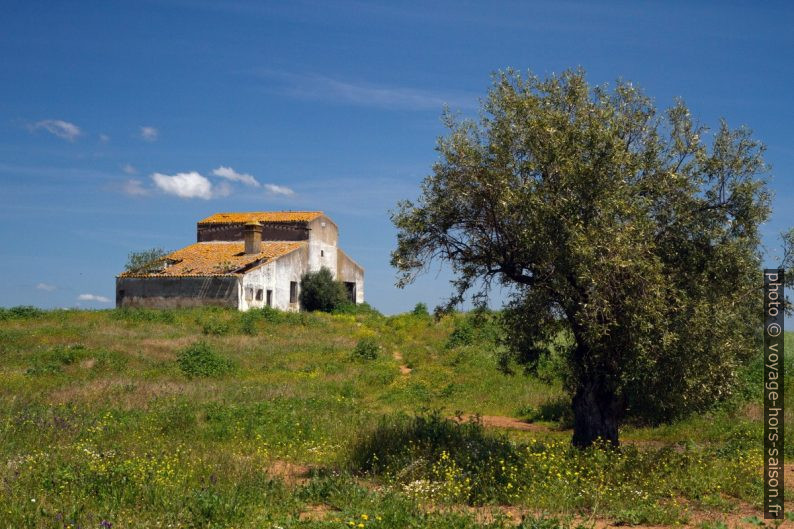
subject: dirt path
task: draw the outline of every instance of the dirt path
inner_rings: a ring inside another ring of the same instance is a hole
[[[406,375],[410,374],[413,368],[408,367],[404,362],[402,354],[398,351],[393,351],[393,357],[399,364],[400,362],[399,369],[401,374]]]
[[[509,429],[526,431],[547,432],[551,431],[547,426],[523,421],[513,418],[504,416],[482,415],[479,420],[483,426],[488,427]],[[466,422],[477,419],[477,415],[465,414],[458,417],[449,417],[457,422]]]

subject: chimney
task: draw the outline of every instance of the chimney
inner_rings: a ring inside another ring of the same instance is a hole
[[[260,223],[251,221],[245,224],[244,229],[245,254],[259,254],[261,251],[262,234],[263,228]]]

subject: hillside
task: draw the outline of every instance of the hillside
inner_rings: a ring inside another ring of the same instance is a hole
[[[498,371],[498,329],[489,321],[458,314],[438,321],[422,314],[387,317],[363,309],[355,314],[291,314],[272,311],[178,310],[42,311],[14,309],[0,311],[0,527],[373,527],[445,527],[514,526],[525,515],[524,527],[554,527],[589,520],[600,525],[608,523],[720,527],[719,520],[748,527],[761,502],[760,391],[753,384],[761,364],[745,367],[746,388],[709,413],[660,427],[627,426],[621,433],[624,447],[620,452],[571,450],[559,367],[552,361],[541,367],[541,378]]]

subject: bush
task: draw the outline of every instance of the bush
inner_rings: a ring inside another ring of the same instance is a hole
[[[479,422],[471,421],[460,424],[434,413],[426,416],[405,417],[401,416],[384,417],[376,428],[355,440],[348,459],[354,472],[368,473],[398,480],[403,483],[420,483],[428,479],[433,482],[449,481],[449,490],[441,494],[437,499],[449,499],[457,501],[481,501],[493,496],[487,490],[505,481],[505,475],[494,475],[492,469],[501,468],[516,461],[519,456],[514,446],[506,437],[488,434]]]
[[[233,366],[232,362],[228,359],[221,356],[208,344],[204,342],[198,342],[180,351],[177,359],[177,363],[184,374],[191,378],[196,377],[209,377],[220,376],[229,372]]]
[[[417,303],[411,313],[415,316],[419,316],[424,317],[429,316],[428,308],[426,304],[422,302]]]
[[[227,334],[229,331],[229,324],[225,322],[215,319],[209,319],[203,323],[202,330],[203,334],[208,335],[214,335],[219,336]]]
[[[170,253],[160,248],[153,248],[137,252],[132,252],[128,254],[128,260],[125,266],[126,272],[139,273],[146,273],[156,271],[162,268],[164,263],[162,259]]]
[[[370,337],[359,339],[352,352],[352,356],[354,359],[367,360],[373,360],[377,358],[380,347],[374,339]]]
[[[109,313],[111,318],[117,320],[130,321],[139,323],[146,322],[171,324],[175,322],[173,309],[161,309],[133,308],[126,307],[113,309]]]
[[[347,295],[345,287],[339,282],[333,279],[333,275],[329,269],[324,267],[316,272],[309,272],[303,275],[300,284],[300,293],[299,297],[302,309],[308,311],[318,311],[331,312],[349,303],[347,299]]]
[[[518,415],[531,422],[537,421],[552,422],[558,422],[561,427],[566,428],[571,426],[573,422],[573,416],[570,398],[567,396],[560,396],[551,399],[543,403],[536,409],[530,406],[518,410]]]
[[[16,306],[8,309],[0,308],[0,320],[15,319],[30,319],[39,317],[44,315],[46,312],[33,306]]]

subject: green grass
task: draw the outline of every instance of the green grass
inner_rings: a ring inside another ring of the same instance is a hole
[[[604,517],[619,523],[671,524],[685,521],[697,510],[726,516],[737,504],[760,505],[760,395],[749,383],[746,391],[706,414],[656,428],[624,428],[621,435],[628,445],[619,452],[597,449],[581,452],[569,448],[570,432],[557,427],[566,423],[565,396],[558,381],[500,373],[493,326],[479,324],[463,314],[436,321],[422,312],[385,318],[371,309],[334,314],[288,314],[270,310],[244,314],[218,309],[173,310],[43,311],[25,308],[0,311],[0,528],[41,527],[306,527],[451,527],[516,526],[507,512],[528,514],[523,527],[574,527],[579,517]],[[445,419],[458,413],[507,416],[535,420],[549,428],[537,431],[492,431],[475,422],[459,425]],[[413,368],[409,375],[399,373],[400,362]],[[747,366],[749,380],[760,366]]]

